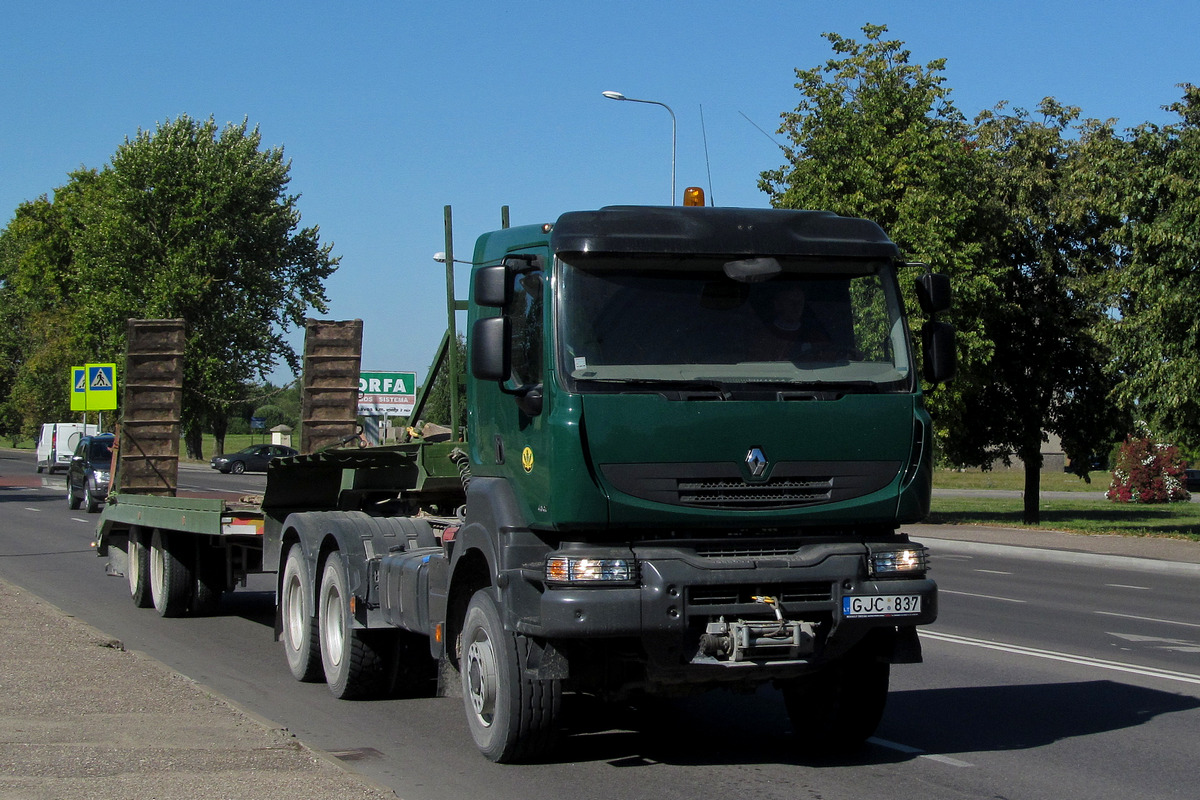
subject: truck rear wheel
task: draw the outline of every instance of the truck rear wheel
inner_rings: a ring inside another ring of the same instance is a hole
[[[561,705],[561,686],[558,680],[538,680],[525,677],[523,659],[515,634],[504,630],[496,604],[487,588],[476,592],[468,604],[463,631],[460,671],[466,715],[471,733],[480,751],[493,762],[504,763],[532,760],[550,752],[556,742],[558,717]]]
[[[151,536],[150,551],[150,577],[151,593],[155,609],[164,617],[174,617],[186,614],[189,609],[194,582],[194,573],[184,552],[185,541],[175,534],[155,528]]]
[[[316,615],[312,610],[314,595],[311,578],[307,571],[301,546],[295,543],[288,552],[282,577],[279,600],[282,625],[282,640],[290,671],[297,680],[311,682],[321,679],[323,675],[321,656],[320,634]]]
[[[131,598],[135,606],[141,608],[147,608],[153,606],[153,599],[151,595],[150,579],[149,553],[144,529],[134,528],[129,531],[127,549],[126,573],[129,584]]]
[[[790,680],[781,684],[785,705],[796,736],[804,748],[827,753],[842,753],[856,750],[874,733],[882,717],[886,703],[890,673],[890,664],[877,658],[873,653],[854,654],[812,675]]]
[[[347,570],[339,552],[330,553],[323,572],[318,600],[318,622],[321,658],[324,675],[333,695],[340,699],[357,699],[381,695],[390,683],[387,657],[388,645],[393,643],[394,631],[371,631],[353,628]]]

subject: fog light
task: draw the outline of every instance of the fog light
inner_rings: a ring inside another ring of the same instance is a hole
[[[636,578],[636,560],[628,558],[601,558],[566,556],[550,556],[546,561],[545,572],[546,582],[557,583],[624,582],[630,582]]]
[[[874,552],[870,556],[870,572],[872,577],[881,578],[924,574],[928,569],[928,549],[923,547],[913,547],[902,549]]]

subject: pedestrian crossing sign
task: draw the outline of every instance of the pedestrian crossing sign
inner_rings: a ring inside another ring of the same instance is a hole
[[[70,407],[72,411],[87,411],[87,369],[83,366],[71,367],[70,394]]]

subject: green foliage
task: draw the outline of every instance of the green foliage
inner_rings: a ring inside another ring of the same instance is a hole
[[[273,428],[279,425],[287,425],[295,430],[298,428],[298,420],[287,414],[283,408],[277,405],[271,404],[258,407],[254,411],[252,416],[264,419],[264,430],[269,431]]]
[[[1184,477],[1186,465],[1175,446],[1158,442],[1147,436],[1127,438],[1120,449],[1112,476],[1112,481],[1106,495],[1112,502],[1129,503],[1161,503],[1186,501],[1191,498],[1185,486]]]
[[[1200,88],[1185,84],[1182,100],[1168,107],[1180,117],[1173,125],[1142,124],[1120,138],[1109,133],[1092,165],[1097,172],[1095,206],[1120,224],[1111,226],[1107,239],[1121,257],[1103,280],[1115,318],[1105,338],[1113,353],[1112,370],[1120,379],[1116,395],[1170,440],[1190,451],[1200,450],[1200,290],[1200,138]]]
[[[449,426],[450,414],[450,383],[447,376],[448,371],[443,364],[437,371],[423,410],[420,421]],[[465,385],[460,374],[458,382],[459,427],[466,427],[466,402]],[[461,370],[467,364],[465,338],[460,334],[457,340],[458,362]]]
[[[1047,98],[1039,107],[1042,119],[1035,122],[1023,111],[1005,115],[1003,105],[967,124],[943,85],[942,60],[915,66],[900,42],[883,39],[886,27],[867,25],[865,42],[826,33],[836,55],[820,69],[796,71],[802,98],[795,112],[785,113],[780,131],[789,136],[788,165],[762,175],[761,185],[778,207],[825,209],[880,222],[905,253],[952,277],[956,299],[949,317],[958,329],[960,376],[951,387],[939,387],[927,401],[939,427],[939,447],[953,463],[980,465],[1017,455],[1026,463],[1028,521],[1036,521],[1041,445],[1047,432],[1058,433],[1071,460],[1083,464],[1099,443],[1108,440],[1117,419],[1108,400],[1111,386],[1101,368],[1106,356],[1094,331],[1107,320],[1087,277],[1111,256],[1111,249],[1096,241],[1096,220],[1080,211],[1075,184],[1076,152],[1069,131],[1079,112]]]
[[[11,405],[24,408],[27,426],[45,420],[59,397],[65,400],[66,367],[83,362],[116,360],[123,351],[128,318],[183,318],[187,323],[183,420],[190,453],[199,457],[200,429],[209,426],[221,441],[228,416],[244,398],[243,387],[266,376],[281,362],[299,372],[299,358],[286,339],[288,330],[302,325],[308,310],[327,311],[323,283],[339,263],[314,227],[301,228],[296,196],[287,193],[290,167],[281,148],[262,148],[260,132],[244,123],[219,128],[212,118],[201,122],[185,115],[127,139],[101,171],[79,171],[54,196],[23,205],[0,237],[0,292],[31,320],[27,330],[0,336],[0,349],[17,351],[11,376],[0,369],[0,386]]]

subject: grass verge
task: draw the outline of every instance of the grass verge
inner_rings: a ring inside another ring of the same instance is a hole
[[[1040,526],[1025,526],[1022,520],[1023,502],[1022,498],[968,497],[935,496],[932,500],[930,514],[926,522],[933,524],[976,524],[1033,529],[1058,530],[1089,534],[1110,534],[1132,536],[1153,536],[1186,539],[1200,542],[1200,504],[1180,503],[1150,505],[1113,503],[1105,500],[1087,499],[1046,499],[1040,503]]]

